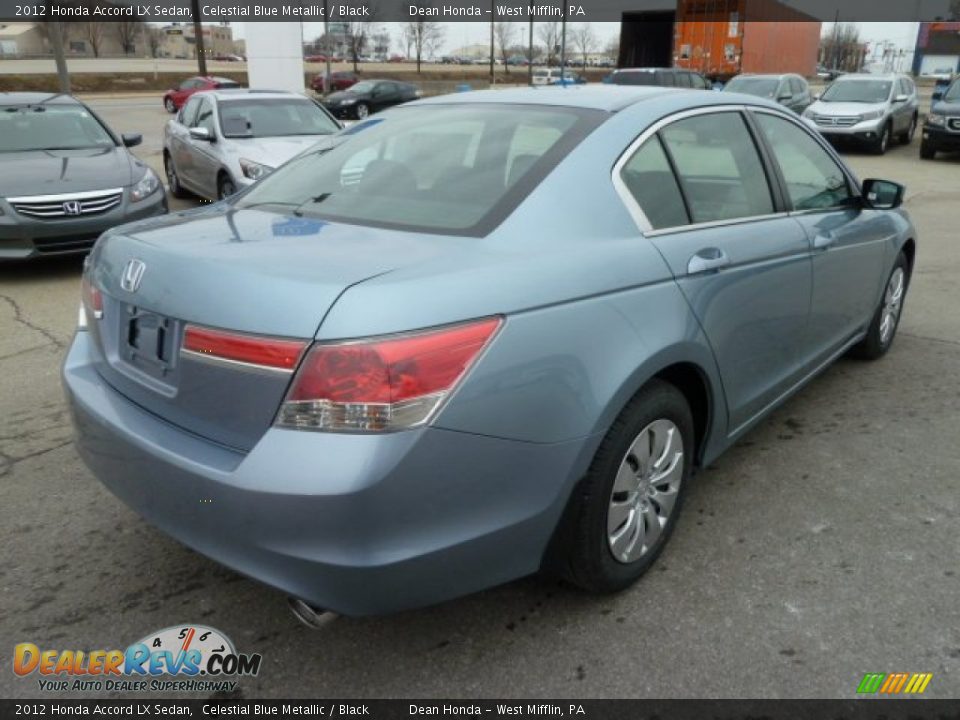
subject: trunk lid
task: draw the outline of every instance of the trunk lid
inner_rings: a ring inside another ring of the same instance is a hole
[[[188,324],[256,335],[311,340],[329,309],[348,287],[401,267],[426,261],[456,250],[466,238],[431,236],[332,223],[255,209],[236,210],[215,206],[120,228],[97,243],[91,268],[92,279],[104,294],[104,316],[90,327],[101,354],[97,368],[108,383],[141,407],[195,434],[241,450],[249,450],[271,424],[291,378],[291,373],[180,353],[184,329]],[[138,284],[132,286],[131,262],[143,265]]]

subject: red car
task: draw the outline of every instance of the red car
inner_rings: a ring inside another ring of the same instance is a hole
[[[318,74],[311,80],[311,86],[315,92],[326,94],[330,92],[335,92],[347,89],[357,83],[359,79],[355,73],[347,71],[335,71],[330,74],[329,89],[328,84],[324,82],[325,78],[324,74]]]
[[[324,63],[327,61],[327,57],[322,54],[311,55],[305,56],[304,61],[308,63]],[[333,58],[330,59],[333,60]]]
[[[192,94],[203,90],[237,88],[243,87],[240,83],[226,78],[209,76],[205,77],[197,76],[184,81],[178,86],[167,91],[164,96],[163,103],[166,110],[172,114],[178,111]]]

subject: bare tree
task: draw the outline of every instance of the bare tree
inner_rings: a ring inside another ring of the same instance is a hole
[[[104,36],[104,31],[108,23],[101,21],[83,21],[74,24],[80,35],[89,45],[95,57],[99,58]]]
[[[345,37],[348,53],[353,64],[354,72],[358,71],[359,56],[363,55],[367,45],[371,37],[376,30],[377,24],[375,20],[368,21],[350,22],[344,24],[347,31]],[[375,14],[375,10],[371,10],[371,15]]]
[[[515,27],[511,22],[499,22],[495,24],[494,30],[496,41],[496,45],[505,68],[505,72],[509,75],[510,67],[508,61],[513,49],[511,45],[513,41]]]
[[[432,54],[442,41],[444,33],[444,27],[441,23],[433,21],[406,22],[403,31],[408,48],[412,46],[416,58],[417,72],[421,73],[422,56]]]
[[[604,48],[604,55],[617,66],[619,63],[619,51],[620,47],[619,38],[615,37],[608,41]]]
[[[537,30],[538,37],[544,43],[546,53],[547,65],[550,66],[554,65],[558,45],[560,40],[560,22],[546,22],[540,24]]]
[[[823,64],[836,69],[855,72],[861,69],[865,53],[864,45],[860,38],[860,29],[855,23],[841,23],[837,22],[821,40],[821,55]]]
[[[135,46],[137,37],[142,33],[146,34],[146,27],[144,23],[139,21],[119,21],[111,23],[110,27],[114,32],[123,50],[124,54],[131,54],[135,52]]]
[[[588,55],[596,50],[597,42],[596,36],[590,23],[582,23],[574,28],[571,34],[574,46],[580,54],[582,59],[582,66],[585,71],[587,65]]]
[[[144,25],[144,34],[147,48],[152,58],[158,57],[160,49],[163,44],[165,32],[160,28]]]

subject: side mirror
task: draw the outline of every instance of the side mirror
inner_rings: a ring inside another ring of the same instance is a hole
[[[902,204],[905,191],[905,186],[892,181],[876,179],[864,179],[862,190],[862,194],[871,208],[878,209],[893,209],[898,207]]]
[[[938,101],[942,99],[943,95],[943,91],[939,89],[933,91],[932,96],[932,100],[934,101]]]
[[[822,93],[818,93],[820,92],[813,94],[813,100],[818,101],[821,99]]]
[[[894,99],[895,104],[896,103],[903,103],[908,101],[909,97],[908,95],[902,94],[901,95],[897,95]]]
[[[138,133],[124,133],[121,137],[123,143],[125,147],[133,147],[142,144],[142,134]]]
[[[193,127],[189,129],[189,134],[191,138],[202,141],[212,142],[213,138],[209,130],[204,127]]]

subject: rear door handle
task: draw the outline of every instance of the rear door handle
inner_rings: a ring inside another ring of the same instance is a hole
[[[814,249],[825,250],[834,245],[836,239],[830,234],[817,234],[814,239],[813,242]]]
[[[712,247],[702,249],[690,258],[687,269],[689,275],[692,275],[717,270],[730,264],[730,260],[724,251],[718,248]]]

